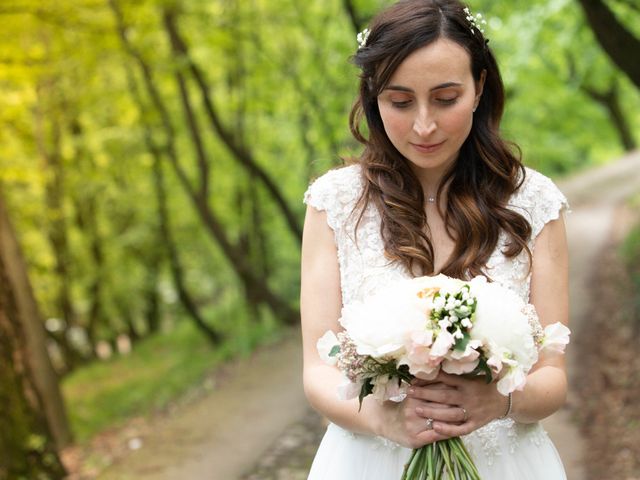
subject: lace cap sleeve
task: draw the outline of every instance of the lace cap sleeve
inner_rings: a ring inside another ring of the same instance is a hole
[[[560,217],[561,213],[570,211],[569,204],[565,196],[554,183],[551,179],[534,170],[527,168],[525,181],[518,191],[514,196],[512,205],[529,220],[532,228],[532,240],[535,239],[547,223]]]
[[[334,231],[338,231],[344,224],[351,213],[359,197],[362,187],[359,164],[331,170],[314,181],[304,194],[304,203],[321,211],[326,211],[328,224]]]

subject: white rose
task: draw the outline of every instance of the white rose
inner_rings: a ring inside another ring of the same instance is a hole
[[[340,322],[356,346],[359,355],[369,355],[375,358],[388,357],[397,358],[403,354],[405,344],[411,333],[425,329],[427,322],[427,313],[429,309],[429,305],[426,299],[419,298],[409,279],[398,283],[368,298],[363,302],[356,302],[344,306]]]
[[[470,282],[472,295],[476,296],[477,303],[473,327],[470,331],[471,339],[479,340],[485,345],[491,345],[493,350],[507,350],[514,361],[523,368],[524,372],[528,372],[537,360],[538,354],[527,317],[523,312],[525,302],[514,292],[496,283],[488,283],[484,277],[476,277]]]

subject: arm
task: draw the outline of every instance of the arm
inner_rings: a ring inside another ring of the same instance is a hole
[[[557,322],[568,324],[569,313],[568,274],[568,253],[564,221],[561,217],[546,225],[536,239],[532,268],[530,301],[536,308],[543,328],[548,325]],[[513,407],[511,417],[520,422],[530,423],[543,419],[558,410],[566,402],[567,384],[564,354],[549,358],[542,355],[528,376],[525,390],[513,394]]]
[[[302,250],[301,293],[301,309],[304,367],[303,378],[305,393],[312,407],[325,416],[332,422],[352,432],[373,435],[380,435],[409,447],[415,448],[442,438],[432,430],[424,431],[425,420],[415,415],[415,399],[396,404],[389,402],[381,405],[371,397],[365,398],[360,413],[357,399],[348,401],[337,398],[337,386],[344,381],[342,375],[335,367],[327,365],[320,359],[316,346],[317,340],[329,329],[337,332],[341,329],[338,322],[341,312],[340,274],[336,247],[333,232],[327,224],[326,214],[308,206],[304,228]]]

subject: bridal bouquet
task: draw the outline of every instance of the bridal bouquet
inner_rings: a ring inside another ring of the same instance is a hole
[[[494,381],[499,392],[505,396],[524,387],[527,374],[536,362],[541,351],[562,353],[569,340],[569,329],[558,322],[541,329],[533,306],[522,301],[517,294],[479,275],[469,282],[440,275],[433,277],[422,277],[401,281],[366,299],[343,307],[340,322],[344,330],[337,334],[329,330],[317,343],[318,351],[325,362],[337,366],[346,378],[337,391],[342,399],[359,398],[360,404],[370,394],[380,401],[403,401],[412,379],[434,380],[441,370],[449,374],[486,376],[487,382]],[[415,449],[404,470],[401,480],[440,479],[446,471],[448,477],[464,480],[479,480],[477,469],[460,438],[451,438]]]

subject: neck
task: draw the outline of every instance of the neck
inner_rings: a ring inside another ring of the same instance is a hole
[[[418,179],[422,187],[422,191],[426,200],[430,197],[435,198],[442,182],[445,176],[455,165],[455,158],[453,161],[449,161],[435,168],[419,168],[411,163],[409,165]],[[446,194],[447,186],[443,190],[443,194]]]
[[[413,169],[421,185],[426,202],[434,203],[429,199],[435,199],[442,182],[448,170],[444,169],[440,171],[417,169]],[[445,184],[442,193],[446,195],[447,186]]]

